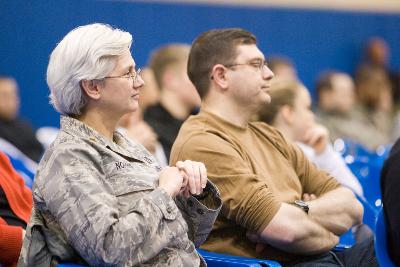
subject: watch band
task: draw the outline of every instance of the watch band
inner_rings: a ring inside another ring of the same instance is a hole
[[[300,208],[308,214],[309,210],[309,205],[305,202],[301,200],[295,200],[293,204]]]

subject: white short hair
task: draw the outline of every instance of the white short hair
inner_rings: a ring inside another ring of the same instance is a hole
[[[87,97],[81,88],[80,84],[82,80],[86,80],[101,79],[108,75],[115,67],[117,57],[130,49],[132,42],[132,37],[130,33],[112,27],[108,25],[97,23],[78,27],[68,33],[56,47],[51,54],[49,64],[47,70],[47,81],[50,91],[50,102],[59,113],[67,115],[80,115],[87,102]]]

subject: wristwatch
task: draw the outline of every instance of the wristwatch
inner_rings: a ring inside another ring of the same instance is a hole
[[[305,202],[301,200],[295,200],[293,204],[300,208],[308,214],[309,210],[309,205]]]

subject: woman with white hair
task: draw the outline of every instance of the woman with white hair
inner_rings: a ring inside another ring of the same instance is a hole
[[[172,167],[160,168],[150,153],[141,145],[130,142],[115,130],[119,120],[124,114],[138,110],[139,91],[144,83],[130,52],[132,38],[130,34],[103,24],[93,24],[79,27],[68,33],[52,52],[47,72],[51,103],[61,115],[61,128],[56,140],[48,149],[40,163],[33,188],[34,208],[27,230],[18,266],[52,266],[58,262],[72,262],[97,266],[197,266],[206,264],[195,250],[206,238],[219,211],[221,204],[218,191],[208,180],[204,164],[187,160]]]

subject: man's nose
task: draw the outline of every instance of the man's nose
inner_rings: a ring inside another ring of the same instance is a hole
[[[263,78],[269,80],[273,78],[275,76],[271,69],[266,65],[264,65],[263,72]]]

